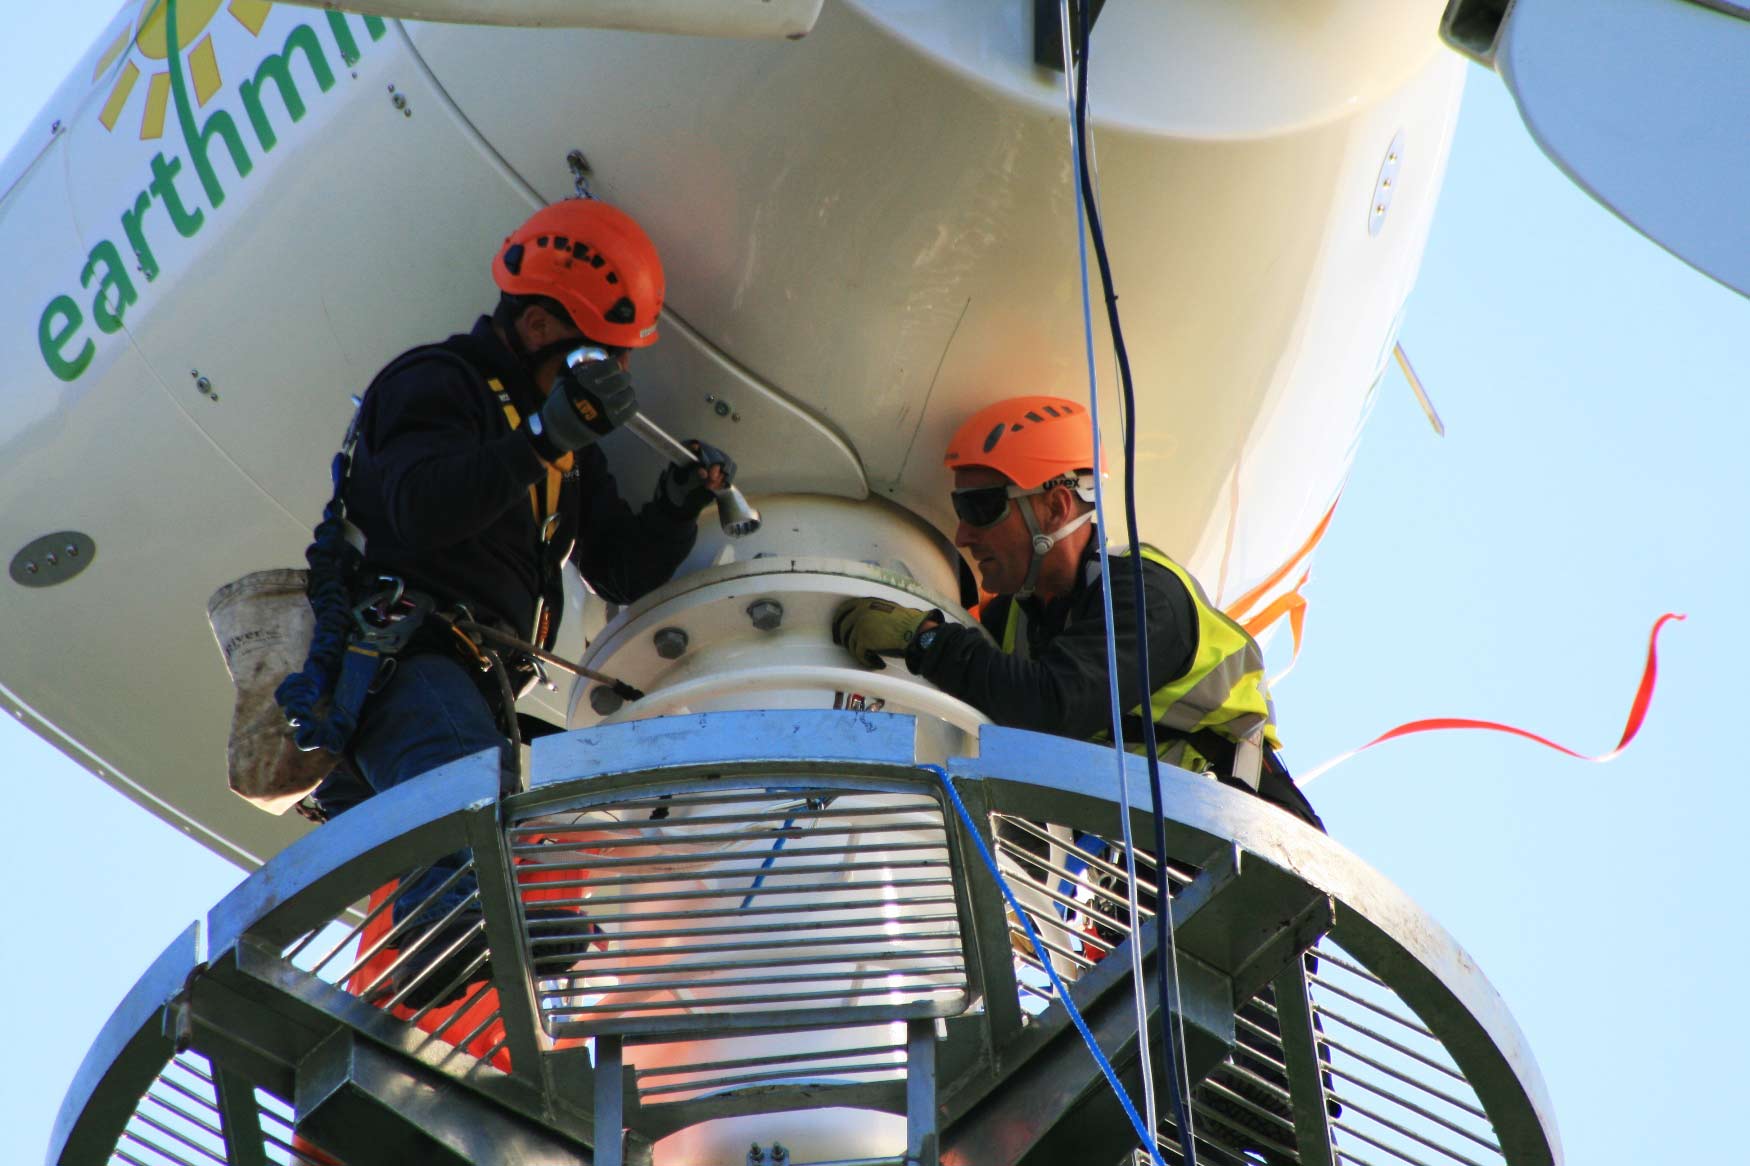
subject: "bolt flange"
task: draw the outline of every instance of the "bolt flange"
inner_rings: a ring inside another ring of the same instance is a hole
[[[659,629],[653,635],[654,647],[659,657],[669,660],[677,659],[685,653],[689,644],[689,636],[682,628],[670,626]]]

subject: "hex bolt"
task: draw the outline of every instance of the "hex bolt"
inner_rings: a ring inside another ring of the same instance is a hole
[[[653,636],[653,642],[657,653],[661,658],[669,660],[677,659],[685,653],[689,644],[689,636],[682,628],[670,626],[657,630]]]
[[[27,561],[24,565],[24,570],[27,574],[34,575],[38,573],[40,568],[35,561]]]
[[[607,716],[617,711],[622,707],[624,702],[622,697],[610,687],[604,685],[591,688],[589,699],[592,708],[599,716]]]
[[[780,627],[783,619],[783,606],[777,600],[761,599],[752,603],[746,610],[754,627],[762,631],[771,631]]]
[[[79,552],[76,544],[68,543],[64,548],[67,556],[76,558]]]
[[[45,557],[48,565],[53,566],[58,565],[59,561],[57,555],[53,552],[48,552]]]

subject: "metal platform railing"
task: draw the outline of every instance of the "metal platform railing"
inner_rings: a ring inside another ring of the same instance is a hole
[[[496,757],[486,753],[427,775],[313,832],[248,879],[160,957],[110,1019],[72,1086],[48,1158],[66,1166],[369,1166],[376,1162],[547,1163],[808,1166],[776,1141],[722,1161],[676,1160],[662,1140],[721,1120],[842,1107],[903,1116],[903,1137],[868,1163],[969,1166],[1128,1161],[1136,1140],[1075,1031],[943,792],[951,779],[1100,1044],[1134,1094],[1139,1087],[1126,886],[1107,749],[987,727],[976,758],[920,763],[912,718],[865,712],[724,712],[606,726],[538,741],[531,789],[500,800]],[[1561,1159],[1540,1080],[1504,1007],[1460,950],[1404,896],[1331,841],[1256,798],[1170,770],[1167,870],[1199,1159],[1220,1166],[1545,1166]],[[1155,911],[1161,862],[1138,851],[1139,909]],[[423,905],[392,903],[416,884],[431,892]],[[1176,1161],[1177,1132],[1162,1128],[1162,1156]]]

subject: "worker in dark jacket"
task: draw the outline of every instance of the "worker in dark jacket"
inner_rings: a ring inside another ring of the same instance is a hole
[[[546,649],[553,641],[562,600],[561,567],[569,558],[596,592],[615,603],[626,604],[666,581],[694,545],[697,514],[733,476],[734,466],[722,452],[695,442],[702,465],[665,470],[654,497],[636,511],[623,500],[597,441],[637,410],[627,368],[629,351],[655,343],[665,281],[656,248],[632,218],[605,203],[574,198],[542,209],[507,238],[492,263],[500,304],[468,332],[404,353],[380,372],[362,398],[352,468],[344,489],[348,516],[366,539],[361,581],[395,598],[404,589],[430,598],[435,611],[455,613]],[[514,708],[501,695],[507,686],[479,666],[486,654],[439,620],[428,620],[376,681],[362,708],[343,764],[312,796],[318,814],[327,818],[445,763],[505,744]],[[412,960],[388,987],[414,1006],[457,994],[466,958],[478,954],[480,919],[472,873],[459,873],[466,856],[454,854],[402,889],[394,909],[403,948],[417,942],[434,954]],[[512,657],[513,690],[533,681],[534,661]],[[607,358],[568,366],[566,355],[583,346],[598,346]],[[472,940],[434,969],[435,952]],[[560,911],[550,922],[560,931],[577,919]]]
[[[1002,401],[975,414],[957,431],[945,460],[955,475],[956,544],[969,554],[991,599],[980,610],[983,631],[945,623],[938,612],[917,611],[872,598],[848,601],[835,617],[834,638],[866,665],[881,668],[883,655],[902,655],[910,669],[1003,725],[1098,742],[1112,739],[1104,599],[1092,502],[1096,456],[1086,407],[1061,398],[1035,396]],[[1143,744],[1143,715],[1155,721],[1162,760],[1249,788],[1316,827],[1320,821],[1273,756],[1278,743],[1260,652],[1248,634],[1209,602],[1192,576],[1153,547],[1143,547],[1150,681],[1156,687],[1145,705],[1136,674],[1136,601],[1127,558],[1112,563],[1121,580],[1111,595],[1125,744],[1135,749]]]

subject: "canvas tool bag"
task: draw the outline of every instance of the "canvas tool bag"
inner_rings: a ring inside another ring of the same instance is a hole
[[[311,792],[337,763],[334,755],[325,751],[302,752],[294,744],[291,727],[273,696],[282,679],[304,667],[315,626],[315,617],[306,596],[306,570],[284,568],[254,572],[218,588],[208,601],[209,621],[235,686],[236,696],[227,752],[229,788],[270,814],[282,814]]]

